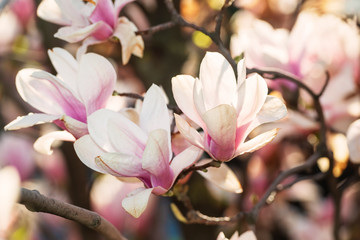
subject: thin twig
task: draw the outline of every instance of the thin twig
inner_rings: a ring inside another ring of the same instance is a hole
[[[116,91],[113,91],[113,94],[111,95],[116,96],[122,96],[131,98],[138,99],[142,101],[144,100],[144,97],[138,94],[134,93],[120,93]]]
[[[45,196],[41,194],[35,190],[30,190],[22,187],[19,203],[23,204],[29,210],[33,212],[41,212],[48,213],[62,217],[71,220],[75,221],[102,234],[106,239],[111,240],[127,240],[112,224],[96,213],[61,201],[51,198]]]
[[[140,30],[135,33],[137,35],[151,35],[157,32],[169,29],[177,25],[175,22],[171,21],[169,22],[163,23],[149,28],[149,29],[144,30]]]

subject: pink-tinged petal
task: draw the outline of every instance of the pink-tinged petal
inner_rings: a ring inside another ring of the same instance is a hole
[[[117,16],[115,16],[115,11],[114,6],[112,0],[98,0],[96,4],[96,6],[90,17],[90,21],[93,23],[99,22],[102,21],[106,23],[114,29],[116,24]]]
[[[231,66],[227,60],[219,53],[215,52],[207,52],[201,63],[200,68],[200,79],[202,83],[203,88],[203,92],[205,105],[207,110],[211,109],[221,104],[231,104],[233,101],[236,94],[236,80],[234,72]]]
[[[103,42],[103,40],[99,40],[95,38],[90,36],[91,37],[88,37],[83,41],[81,46],[78,49],[76,53],[76,59],[79,60],[80,60],[82,56],[86,53],[88,46],[94,45],[99,43]]]
[[[191,146],[175,156],[170,165],[170,167],[174,173],[174,177],[173,181],[175,181],[176,177],[185,169],[191,166],[192,165],[199,159],[203,152],[203,150],[197,147],[193,146]]]
[[[257,136],[239,145],[239,146],[236,150],[234,157],[241,155],[245,153],[252,152],[264,146],[273,140],[277,134],[277,133],[279,129],[274,129],[269,131],[268,131]]]
[[[249,230],[245,232],[240,235],[241,236],[237,238],[237,237],[235,238],[233,237],[229,240],[257,240],[257,239],[253,231]]]
[[[77,92],[77,84],[75,80],[77,77],[77,73],[79,66],[78,62],[75,59],[70,53],[65,50],[61,48],[53,48],[52,50],[48,50],[48,54],[53,66],[58,74],[59,78],[70,88],[72,92],[76,94]]]
[[[144,212],[146,208],[151,194],[153,189],[151,188],[146,189],[144,188],[139,188],[128,194],[127,197],[122,200],[122,205],[126,212],[127,212],[136,218],[140,217],[140,215]]]
[[[352,162],[356,164],[360,163],[360,120],[356,120],[350,125],[347,131],[347,141],[349,149],[350,159]]]
[[[129,3],[135,1],[133,0],[115,0],[114,7],[115,7],[115,11],[116,15],[115,16],[117,17],[124,6]]]
[[[142,57],[142,53],[144,48],[144,44],[143,40],[140,36],[136,36],[135,33],[137,30],[136,26],[130,21],[125,17],[120,17],[118,20],[117,26],[115,30],[114,31],[113,36],[117,37],[119,40],[121,44],[122,50],[122,61],[124,65],[128,63],[129,60],[131,55],[134,54],[139,57]]]
[[[238,90],[238,101],[236,109],[238,114],[238,126],[243,125],[254,119],[256,115],[262,107],[266,99],[268,91],[267,85],[264,79],[258,74],[254,74],[245,80]]]
[[[66,128],[75,138],[79,138],[89,133],[88,132],[87,124],[83,122],[77,120],[71,117],[65,115],[59,120],[61,120]]]
[[[38,138],[34,143],[34,149],[40,153],[47,155],[50,155],[54,152],[51,148],[52,144],[56,141],[66,141],[75,142],[76,139],[73,135],[66,131],[54,131],[46,134]]]
[[[192,144],[202,149],[204,149],[203,138],[194,128],[189,125],[190,124],[180,116],[176,114],[174,114],[176,123],[176,125],[180,133]]]
[[[134,156],[126,154],[120,153],[104,153],[94,159],[96,160],[95,161],[98,166],[109,174],[110,174],[117,177],[141,177],[142,173],[141,163],[139,159],[138,159]]]
[[[194,104],[197,112],[198,112],[199,116],[201,116],[208,110],[210,110],[205,106],[205,102],[203,92],[203,87],[202,82],[197,79],[196,79],[194,84],[193,97]],[[205,125],[202,120],[201,122],[199,122],[203,124],[198,126],[200,126],[205,129]]]
[[[206,125],[206,129],[209,136],[210,136],[209,147],[208,151],[218,160],[222,161],[226,161],[231,159],[235,151],[236,127],[236,121],[237,117],[235,108],[231,106],[226,104],[222,104],[208,111],[204,114],[202,118]]]
[[[287,110],[285,105],[279,98],[272,96],[267,95],[269,96],[266,97],[265,103],[257,114],[254,120],[252,121],[245,134],[246,136],[254,129],[258,126],[265,123],[272,122],[279,120],[283,118],[287,115]]]
[[[47,21],[61,25],[71,25],[71,20],[67,18],[63,15],[61,10],[57,3],[56,4],[56,0],[43,0],[39,5],[37,9],[37,16],[42,19],[46,21]]]
[[[54,115],[65,114],[74,118],[80,121],[86,121],[86,113],[83,104],[77,99],[76,94],[72,92],[69,86],[65,82],[54,76],[44,71],[33,69],[23,69],[16,75],[16,87],[21,97],[27,102],[38,110],[48,114]]]
[[[5,232],[10,225],[13,213],[12,212],[14,205],[16,204],[20,194],[20,177],[17,171],[14,167],[8,166],[0,169],[0,197],[1,201],[0,212],[0,237],[2,232]]]
[[[113,92],[117,77],[114,67],[111,64],[107,59],[99,55],[91,53],[89,53],[82,56],[80,60],[79,69],[78,85],[79,87],[78,92],[79,90],[80,97],[86,108],[87,115],[89,115],[95,111],[105,106],[107,100],[109,99]]]
[[[148,90],[145,95],[140,115],[140,127],[148,133],[156,129],[164,129],[170,135],[170,121],[169,114],[165,100],[162,91],[157,85],[153,84]]]
[[[171,187],[170,183],[171,184],[174,177],[172,172],[169,166],[172,154],[169,148],[169,139],[170,135],[164,129],[158,129],[150,132],[142,158],[142,168],[151,174],[151,182],[152,186],[161,186],[167,189]]]
[[[76,0],[77,1],[71,0],[56,0],[57,4],[60,8],[62,12],[62,13],[67,19],[71,20],[71,24],[75,26],[85,26],[90,24],[89,20],[88,19],[91,13],[95,7],[94,4],[90,3],[86,3],[82,1]]]
[[[8,124],[3,128],[6,130],[16,130],[18,129],[30,127],[35,125],[40,124],[51,122],[60,118],[62,116],[60,115],[54,115],[35,113],[29,113],[28,115],[19,117]]]
[[[131,155],[136,155],[140,159],[142,158],[142,154],[145,148],[147,136],[145,134],[139,127],[132,123],[132,121],[124,116],[117,114],[121,116],[109,119],[107,124],[108,130],[107,128],[107,133],[110,141],[114,149],[115,149],[119,152]]]
[[[147,135],[134,123],[128,119],[120,113],[115,112],[105,109],[100,109],[88,117],[88,129],[95,142],[105,150],[111,152],[119,152],[128,153],[128,150],[124,148],[121,144],[122,142],[129,141],[125,146],[130,147],[129,144],[135,144],[140,145],[145,147],[147,139]]]
[[[202,126],[203,122],[195,106],[194,101],[193,95],[194,91],[194,87],[196,79],[191,76],[187,75],[176,75],[178,76],[172,78],[172,93],[173,91],[174,98],[178,106],[186,116],[200,126]]]
[[[75,141],[74,146],[75,151],[80,160],[88,167],[98,172],[106,174],[107,172],[100,167],[96,164],[95,159],[96,157],[102,155],[100,154],[104,154],[104,150],[99,147],[93,140],[90,136],[91,135],[86,135],[82,137]]]
[[[54,37],[61,39],[70,43],[73,43],[78,42],[84,39],[89,36],[101,27],[103,27],[105,24],[101,22],[97,22],[99,23],[92,24],[84,27],[81,27],[73,25],[60,28],[54,35]]]
[[[243,190],[241,185],[238,179],[233,171],[224,163],[218,168],[209,168],[208,167],[207,172],[201,171],[197,171],[198,173],[213,184],[223,189],[224,190],[235,193],[242,193]],[[202,164],[205,160],[202,160],[201,162]],[[211,159],[206,159],[209,161],[211,161]]]

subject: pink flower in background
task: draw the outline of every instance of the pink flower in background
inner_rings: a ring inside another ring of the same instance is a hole
[[[17,135],[8,133],[3,133],[0,138],[0,168],[8,165],[12,166],[16,168],[18,173],[22,180],[29,178],[35,169],[35,152],[34,152],[31,140],[21,135]],[[18,150],[21,149],[21,151]]]
[[[13,216],[13,208],[17,201],[20,194],[20,178],[15,168],[10,166],[6,166],[8,167],[0,168],[0,197],[1,201],[0,208],[0,239],[8,239],[7,231],[11,224]]]
[[[360,119],[355,121],[349,126],[349,127],[347,131],[347,140],[349,149],[350,159],[353,163],[357,164],[360,163]]]
[[[258,126],[264,123],[275,121],[284,117],[287,113],[285,105],[278,98],[267,95],[268,89],[265,80],[260,76],[256,74],[246,79],[246,72],[243,60],[238,63],[238,81],[236,82],[235,75],[231,66],[221,54],[208,52],[205,56],[200,67],[200,79],[196,79],[188,75],[178,75],[172,79],[172,86],[174,97],[179,107],[187,117],[193,121],[203,129],[204,133],[202,136],[182,118],[175,114],[176,124],[181,134],[190,142],[194,145],[204,150],[213,158],[220,161],[228,161],[241,154],[254,151],[272,140],[277,132],[277,128],[259,135],[250,140],[245,141],[251,131]]]
[[[89,134],[82,137],[75,142],[75,149],[81,161],[89,167],[99,172],[113,175],[117,177],[136,177],[144,183],[144,187],[138,189],[130,193],[127,197],[123,199],[122,204],[125,210],[135,217],[139,217],[146,208],[151,193],[158,195],[164,194],[171,188],[177,177],[183,169],[188,167],[196,161],[202,151],[195,147],[188,148],[176,156],[172,160],[172,154],[170,140],[171,136],[170,129],[170,120],[167,107],[160,89],[154,84],[146,93],[141,111],[137,121],[134,122],[127,118],[123,114],[104,109],[97,111],[88,117],[88,122]]]
[[[77,61],[66,51],[60,48],[56,48],[48,51],[49,55],[54,67],[57,71],[59,75],[55,76],[42,70],[29,68],[21,70],[16,77],[16,86],[19,93],[23,100],[27,102],[42,113],[31,113],[26,116],[20,117],[5,126],[5,130],[14,130],[48,122],[53,122],[66,131],[51,133],[50,139],[60,139],[72,141],[88,133],[87,126],[87,116],[99,109],[104,107],[112,94],[116,80],[116,73],[110,62],[103,57],[99,55],[91,53],[85,54]]]
[[[78,49],[77,57],[86,52],[87,46],[99,43],[107,40],[112,37],[118,38],[122,46],[122,58],[123,64],[126,64],[132,54],[139,57],[142,57],[144,46],[141,36],[136,36],[137,27],[125,17],[117,17],[124,6],[133,0],[115,0],[115,3],[111,0],[89,0],[85,1],[79,0],[43,0],[39,6],[37,13],[40,18],[50,22],[65,26],[59,29],[55,36],[56,37],[71,43],[83,41],[82,47]]]

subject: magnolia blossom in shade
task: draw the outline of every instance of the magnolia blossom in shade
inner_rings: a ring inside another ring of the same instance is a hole
[[[47,51],[54,67],[57,71],[59,75],[55,76],[42,70],[29,68],[21,70],[16,77],[16,87],[21,97],[33,107],[43,113],[31,113],[25,116],[20,117],[5,126],[5,130],[14,130],[48,122],[54,122],[66,132],[51,133],[48,140],[61,139],[72,141],[88,133],[87,126],[87,116],[99,109],[105,107],[107,102],[112,95],[116,79],[116,73],[111,63],[102,56],[92,53],[84,54],[78,61],[73,58],[73,56],[63,49],[59,48]],[[41,139],[47,146],[52,145],[45,139]]]
[[[116,37],[121,42],[122,48],[122,58],[123,64],[126,64],[132,54],[139,57],[142,57],[144,47],[144,43],[141,37],[134,34],[137,30],[136,26],[125,17],[118,17],[122,8],[133,0],[115,0],[115,3],[111,0],[43,0],[39,6],[37,12],[38,16],[44,20],[65,26],[59,29],[54,36],[71,43],[83,41],[82,46],[78,51],[78,57],[86,52],[87,46],[99,43],[107,40],[112,37]]]
[[[231,66],[221,54],[208,52],[205,56],[200,67],[200,79],[196,79],[191,76],[185,75],[178,75],[172,79],[172,86],[174,97],[179,107],[187,117],[193,121],[203,129],[204,134],[202,135],[189,125],[187,121],[175,114],[176,124],[181,134],[190,142],[194,145],[204,150],[213,158],[220,161],[228,161],[237,156],[247,152],[251,152],[263,146],[274,138],[277,132],[277,128],[261,134],[248,141],[245,141],[250,132],[258,126],[264,123],[271,122],[283,118],[287,113],[286,108],[280,99],[267,95],[268,89],[265,80],[258,73],[246,78],[246,72],[243,59],[238,64],[238,81],[236,82],[235,75]]]
[[[18,173],[14,167],[8,166],[0,169],[0,197],[1,201],[0,208],[0,239],[7,239],[7,235],[6,231],[11,223],[12,216],[13,216],[12,212],[13,208],[17,201],[19,197],[20,193],[20,177]]]
[[[347,141],[349,149],[350,159],[353,163],[359,164],[360,162],[360,119],[355,121],[349,126],[349,127],[347,131]]]
[[[126,117],[123,114],[105,109],[98,110],[88,117],[88,124],[89,134],[82,137],[75,142],[75,149],[77,154],[82,162],[89,167],[99,172],[112,175],[123,178],[130,177],[135,177],[142,181],[144,186],[133,191],[122,201],[122,205],[126,211],[135,217],[139,217],[146,208],[151,193],[161,195],[167,192],[172,186],[180,172],[194,163],[202,152],[201,150],[193,146],[188,148],[177,155],[172,160],[172,154],[170,140],[170,120],[167,107],[159,87],[153,85],[146,93],[141,111],[138,118],[132,118],[135,122]]]
[[[257,240],[257,239],[253,231],[250,230],[245,232],[239,236],[238,232],[236,231],[232,236],[230,239],[226,238],[223,232],[220,232],[217,238],[217,240]]]

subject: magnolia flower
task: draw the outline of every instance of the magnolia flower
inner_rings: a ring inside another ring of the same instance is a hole
[[[55,139],[61,139],[70,141],[80,137],[88,133],[87,126],[87,116],[99,109],[104,107],[112,94],[116,80],[116,73],[111,63],[101,56],[96,54],[91,53],[85,54],[77,61],[66,51],[60,48],[54,48],[53,50],[49,50],[48,53],[54,67],[57,71],[59,75],[55,76],[42,70],[29,68],[21,70],[16,77],[16,87],[21,97],[33,107],[43,113],[31,113],[26,116],[19,117],[15,120],[5,126],[5,130],[14,130],[48,122],[53,122],[66,131],[60,132],[51,132],[44,142],[46,143],[51,142]]]
[[[151,193],[158,195],[162,195],[168,191],[174,183],[177,177],[183,169],[188,167],[196,161],[201,151],[197,148],[192,146],[177,155],[172,160],[172,154],[170,140],[170,120],[167,107],[159,87],[153,85],[146,93],[141,111],[138,117],[133,117],[134,122],[121,113],[115,112],[105,109],[98,110],[88,117],[88,124],[89,134],[82,137],[75,142],[75,149],[77,154],[82,162],[89,167],[99,172],[113,175],[117,177],[136,177],[144,183],[144,187],[137,189],[129,194],[122,202],[123,208],[134,217],[138,217],[142,214],[146,207]],[[137,114],[134,110],[133,114]]]
[[[360,163],[360,119],[355,121],[349,126],[349,127],[347,131],[347,140],[349,149],[350,159],[353,163],[357,164]]]
[[[253,231],[250,230],[245,232],[239,236],[238,232],[236,231],[232,236],[230,239],[226,238],[223,232],[220,232],[217,238],[217,240],[255,240],[257,239]]]
[[[242,59],[238,65],[238,82],[236,83],[235,75],[232,68],[223,56],[218,53],[208,53],[205,56],[200,67],[200,80],[187,75],[178,75],[172,79],[172,86],[174,97],[178,105],[185,115],[201,127],[204,132],[203,136],[199,133],[182,118],[175,114],[176,124],[181,134],[190,142],[194,145],[204,150],[213,158],[220,161],[228,161],[241,154],[254,151],[272,140],[277,132],[277,128],[259,135],[250,140],[245,141],[251,131],[258,126],[264,123],[274,121],[280,119],[286,115],[286,107],[278,98],[267,95],[268,89],[265,80],[257,74],[253,75],[246,79],[245,65]]]
[[[107,40],[112,37],[116,37],[120,40],[122,47],[122,60],[124,65],[128,62],[131,54],[142,58],[144,44],[141,36],[136,36],[137,27],[125,17],[117,17],[124,6],[133,0],[115,0],[115,3],[111,0],[43,0],[39,6],[37,13],[39,17],[47,21],[66,26],[60,28],[54,36],[71,43],[78,42],[84,40],[81,48],[79,48],[77,55],[78,57],[86,52],[87,46],[99,43]]]

